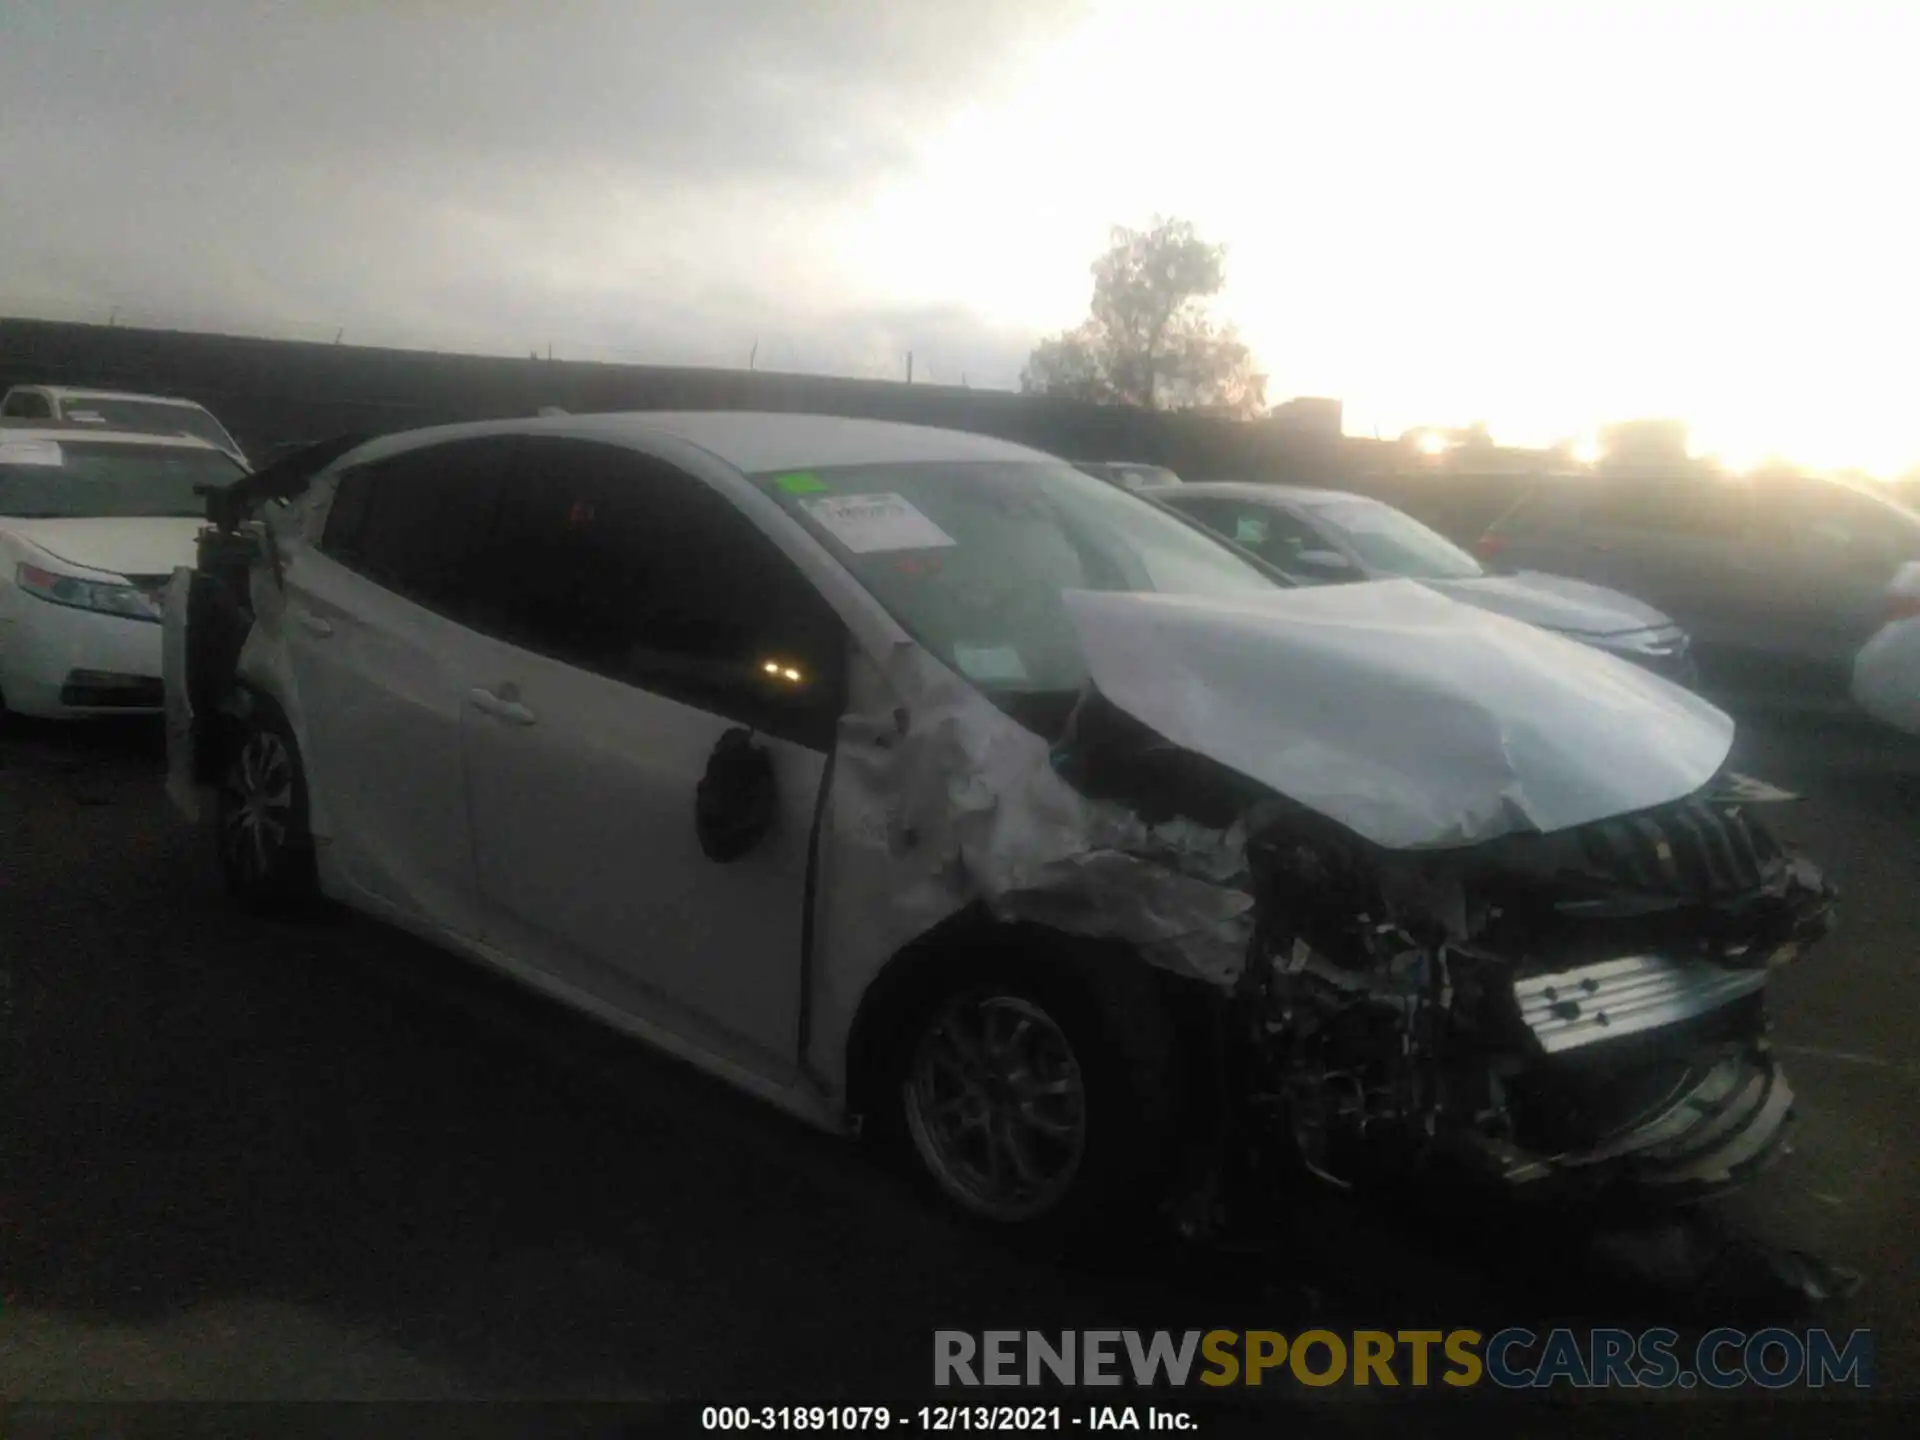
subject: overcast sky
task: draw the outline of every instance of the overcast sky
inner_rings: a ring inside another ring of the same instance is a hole
[[[1920,460],[1920,207],[1914,183],[1920,7],[1911,0],[1435,0],[310,0],[0,0],[0,312],[298,335],[564,355],[740,365],[757,341],[763,367],[896,374],[912,348],[921,378],[1010,386],[1033,339],[1084,314],[1090,261],[1110,224],[1175,213],[1230,246],[1227,312],[1273,374],[1269,395],[1338,394],[1356,431],[1486,419],[1502,439],[1549,441],[1628,414],[1685,416],[1705,446],[1741,460],[1775,449],[1817,462],[1897,468]]]

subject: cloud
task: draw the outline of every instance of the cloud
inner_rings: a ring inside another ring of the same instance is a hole
[[[925,321],[955,350],[1003,343],[991,326],[971,335],[964,311],[877,316],[834,239],[864,204],[913,171],[921,143],[1075,15],[1076,4],[986,0],[951,7],[868,0],[702,0],[669,4],[613,0],[324,0],[306,4],[207,0],[193,8],[136,0],[1,0],[0,86],[8,116],[0,142],[10,201],[0,213],[0,309],[50,314],[122,308],[180,324],[377,331],[555,341],[635,350],[732,352],[757,328],[805,333],[818,351],[857,353]]]

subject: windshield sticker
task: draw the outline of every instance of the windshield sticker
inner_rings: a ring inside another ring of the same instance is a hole
[[[1019,652],[1014,647],[956,642],[954,646],[954,659],[957,667],[971,680],[982,683],[1019,683],[1028,680],[1028,673]]]
[[[1266,542],[1269,536],[1269,522],[1264,519],[1245,516],[1241,516],[1236,519],[1234,540],[1242,544],[1261,544]]]
[[[57,441],[38,439],[22,439],[8,440],[0,439],[0,464],[20,466],[35,466],[58,468],[64,466],[64,457],[60,446]]]
[[[810,472],[796,472],[775,477],[774,485],[785,494],[799,496],[826,492],[829,488],[818,476]]]
[[[956,542],[901,495],[894,493],[826,497],[802,501],[801,506],[813,520],[855,555],[954,546]]]

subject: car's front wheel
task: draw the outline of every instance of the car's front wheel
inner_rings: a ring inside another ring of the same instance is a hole
[[[216,821],[220,866],[230,893],[246,907],[264,911],[287,910],[311,901],[317,893],[305,778],[297,743],[286,718],[261,700],[235,733],[217,788]]]
[[[1165,1031],[1153,1014],[1124,1014],[1073,987],[1018,977],[980,979],[954,986],[917,1010],[900,1032],[896,1066],[896,1122],[924,1173],[947,1200],[974,1217],[1011,1230],[1064,1236],[1142,1216],[1152,1204],[1165,1140],[1172,1057]]]

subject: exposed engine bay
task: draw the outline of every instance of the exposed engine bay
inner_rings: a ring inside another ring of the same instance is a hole
[[[1431,1166],[1543,1195],[1634,1193],[1639,1199],[1691,1199],[1745,1180],[1782,1152],[1793,1095],[1767,1044],[1767,976],[1831,928],[1835,892],[1813,865],[1784,851],[1761,824],[1754,807],[1791,796],[1725,771],[1697,793],[1662,806],[1544,835],[1507,835],[1479,845],[1424,851],[1388,851],[1204,758],[1171,745],[1094,694],[1078,707],[1058,755],[1062,774],[1084,792],[1134,807],[1146,818],[1245,828],[1246,883],[1256,899],[1253,950],[1231,996],[1225,1104],[1240,1106],[1240,1128],[1285,1138],[1308,1169],[1340,1185],[1427,1172]]]

